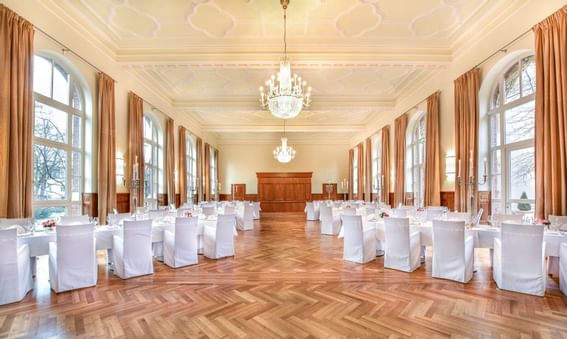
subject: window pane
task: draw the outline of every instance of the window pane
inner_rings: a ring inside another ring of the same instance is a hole
[[[52,71],[52,66],[51,61],[42,57],[38,56],[34,56],[34,66],[33,82],[34,92],[41,94],[48,97],[51,97]]]
[[[531,201],[525,201],[527,202],[512,203],[511,206],[511,212],[515,214],[521,213],[525,213],[528,214],[531,212],[533,213],[535,209],[535,203],[529,202]]]
[[[522,80],[522,96],[526,96],[535,93],[536,79],[536,73],[535,65],[534,56],[529,56],[531,57],[524,58],[521,63],[522,67],[522,72],[521,76]]]
[[[491,102],[491,106],[489,107],[494,108],[500,106],[501,102],[500,101],[500,84],[498,84],[493,92]]]
[[[77,86],[73,86],[72,93],[71,106],[76,109],[78,110],[82,110],[83,107],[82,98],[79,88]]]
[[[64,200],[67,198],[66,193],[67,164],[67,152],[61,149],[37,144],[34,146],[33,187],[35,200]]]
[[[147,164],[152,164],[153,162],[153,152],[152,145],[150,144],[144,143],[144,162]]]
[[[67,143],[67,113],[39,102],[35,100],[35,117],[34,136],[62,143]]]
[[[505,73],[504,78],[504,90],[505,98],[504,103],[508,103],[517,99],[520,98],[520,82],[519,69],[519,65],[516,63]]]
[[[146,166],[145,165],[144,180],[144,194],[146,198],[153,198],[154,193],[153,188],[154,190],[154,184],[153,186],[154,180],[154,172],[153,168]]]
[[[535,199],[535,172],[534,149],[535,148],[532,147],[523,149],[510,151],[510,199]]]
[[[72,182],[72,201],[81,201],[81,192],[82,170],[81,166],[82,162],[82,154],[79,152],[72,152],[72,175],[73,173]]]
[[[492,114],[490,118],[490,141],[491,147],[499,146],[500,144],[500,114]]]
[[[534,137],[535,119],[534,109],[535,101],[531,101],[527,103],[510,109],[505,112],[506,133],[505,142],[510,143],[530,139]]]
[[[491,165],[491,181],[492,197],[495,199],[503,199],[502,192],[502,187],[501,164],[501,150],[496,150],[492,152]]]
[[[152,123],[151,119],[146,116],[144,118],[144,138],[150,140],[152,140]]]
[[[54,64],[53,73],[53,99],[67,105],[69,104],[69,90],[70,86],[69,81],[69,75],[59,64]]]
[[[72,129],[72,146],[76,148],[81,148],[82,143],[82,139],[81,135],[82,131],[82,118],[78,116],[74,115],[73,114]]]
[[[492,204],[492,215],[499,214],[505,214],[506,212],[504,207],[504,203],[501,201],[493,201]]]
[[[33,210],[34,219],[38,220],[38,221],[50,219],[56,220],[57,219],[61,216],[65,215],[65,207],[38,207]]]

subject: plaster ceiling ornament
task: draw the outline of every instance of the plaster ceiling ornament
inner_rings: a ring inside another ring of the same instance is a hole
[[[284,134],[282,138],[281,139],[281,145],[276,147],[273,152],[273,157],[281,163],[287,163],[291,161],[291,160],[295,158],[296,151],[290,146],[288,146],[287,141],[288,140],[285,133],[285,119],[284,122]]]
[[[264,93],[264,87],[260,86],[260,98],[261,106],[268,109],[276,118],[287,119],[295,118],[301,111],[303,107],[309,107],[311,91],[311,87],[308,87],[306,92],[306,83],[296,73],[292,78],[290,63],[287,57],[287,43],[286,39],[287,7],[289,4],[289,0],[280,0],[284,11],[284,57],[280,64],[280,70],[276,77],[274,74],[266,83],[267,90]],[[284,138],[282,138],[282,148],[284,145]]]

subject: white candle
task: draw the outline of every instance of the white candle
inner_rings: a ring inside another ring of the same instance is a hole
[[[133,167],[133,178],[134,180],[138,180],[139,179],[139,175],[138,171],[139,167],[138,162],[138,156],[135,156],[135,159]]]
[[[484,161],[484,171],[483,175],[486,176],[487,176],[487,159],[485,156]]]

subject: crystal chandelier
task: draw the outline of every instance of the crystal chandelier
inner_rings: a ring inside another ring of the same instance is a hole
[[[306,87],[307,83],[300,78],[296,73],[292,78],[290,64],[287,55],[286,29],[287,7],[289,4],[289,0],[279,0],[284,10],[284,57],[280,64],[280,70],[276,77],[274,74],[266,83],[266,92],[263,86],[259,87],[260,93],[260,100],[262,108],[268,108],[272,115],[278,118],[285,119],[295,118],[301,111],[303,107],[309,107],[311,91],[311,87]]]
[[[284,121],[284,135],[281,139],[281,145],[276,147],[273,152],[274,158],[275,159],[279,161],[281,163],[287,163],[294,159],[296,152],[292,147],[287,145],[287,138],[285,135],[285,119]]]

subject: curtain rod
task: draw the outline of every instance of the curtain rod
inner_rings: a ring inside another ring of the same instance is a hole
[[[66,52],[69,52],[94,69],[98,72],[106,74],[108,77],[108,75],[90,62],[58,40],[40,28],[34,25],[34,29],[62,47],[62,53],[64,56]],[[117,81],[111,77],[111,78],[115,83],[119,82]]]
[[[498,54],[502,52],[506,53],[507,52],[507,48],[509,47],[526,36],[528,33],[532,32],[532,28],[529,29],[518,36],[511,41],[506,44],[502,47],[497,50],[484,59],[473,67],[472,69],[474,69],[482,65],[489,60]]]

